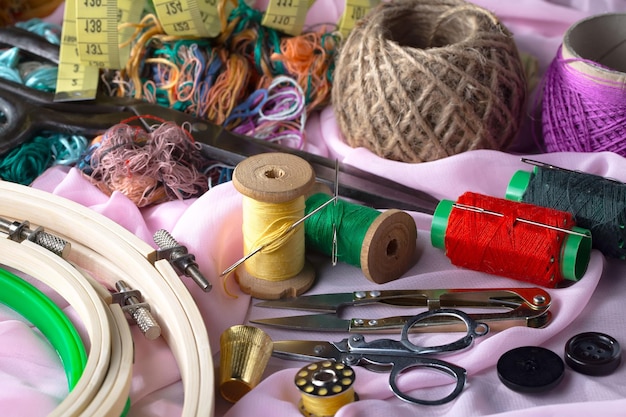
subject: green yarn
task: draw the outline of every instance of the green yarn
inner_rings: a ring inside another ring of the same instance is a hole
[[[5,156],[0,161],[0,178],[7,181],[25,185],[31,184],[51,163],[52,157],[49,139],[41,136],[37,136],[34,138],[13,149]]]
[[[307,249],[311,249],[326,255],[332,255],[333,243],[333,224],[336,224],[337,240],[337,259],[342,262],[359,267],[361,266],[361,251],[366,234],[370,226],[381,213],[376,210],[349,203],[338,199],[335,203],[331,203],[305,220],[305,242]],[[309,197],[306,201],[305,216],[309,214],[332,198],[328,194],[318,193]]]
[[[87,146],[87,139],[79,135],[69,135],[52,132],[41,132],[30,140],[14,148],[5,155],[0,157],[0,179],[24,185],[29,185],[48,168],[54,165],[72,165],[76,163],[84,152]]]

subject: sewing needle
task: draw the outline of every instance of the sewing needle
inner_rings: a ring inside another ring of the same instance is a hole
[[[336,267],[338,260],[338,249],[337,232],[336,213],[336,208],[333,212],[333,237],[331,255],[332,265]],[[336,207],[336,203],[338,198],[339,190],[339,180],[338,178],[339,174],[338,163],[338,159],[335,159],[335,174],[334,205],[335,209]]]
[[[227,275],[238,267],[253,256],[255,255],[271,244],[278,240],[293,230],[307,219],[318,212],[331,203],[335,201],[336,197],[334,197],[329,200],[315,209],[305,216],[291,224],[286,230],[274,239],[264,244],[259,246],[237,261],[221,273],[220,277]]]
[[[579,232],[550,225],[521,218],[517,217],[516,216],[515,221],[532,225],[543,227],[550,229],[574,235],[585,237],[590,237],[590,235],[585,233]],[[481,208],[473,206],[463,204],[459,203],[454,203],[453,206],[462,209],[479,213],[492,215],[500,217],[504,217],[504,214]]]

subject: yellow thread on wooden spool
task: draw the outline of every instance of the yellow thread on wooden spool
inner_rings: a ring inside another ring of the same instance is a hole
[[[334,416],[341,407],[359,399],[353,388],[355,373],[351,367],[334,361],[325,360],[307,365],[299,370],[296,375],[294,381],[302,395],[299,407],[302,414],[307,417],[327,417]]]
[[[256,298],[267,299],[298,296],[311,287],[315,278],[314,269],[305,259],[304,226],[298,226],[288,233],[284,232],[305,214],[305,194],[314,184],[315,176],[312,168],[308,162],[295,155],[280,153],[267,153],[253,156],[238,164],[233,173],[233,185],[243,196],[243,213],[244,255],[265,244],[265,248],[245,262],[244,267],[237,270],[237,279],[242,290]]]
[[[244,197],[243,202],[243,209],[248,218],[243,222],[244,247],[244,253],[248,253],[258,247],[266,245],[262,252],[263,256],[254,256],[248,259],[245,264],[246,269],[253,275],[261,279],[272,281],[280,281],[291,278],[301,271],[304,266],[304,238],[303,227],[298,228],[286,234],[289,227],[304,216],[304,197],[300,196],[294,200],[279,204],[267,203]]]

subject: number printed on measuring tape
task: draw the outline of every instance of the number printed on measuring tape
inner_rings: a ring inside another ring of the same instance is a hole
[[[60,101],[83,100],[95,98],[98,84],[98,78],[99,72],[98,68],[86,65],[81,61],[78,46],[75,2],[70,1],[66,4],[64,12],[64,19],[62,29],[58,71],[55,97],[55,101]]]
[[[118,29],[118,6],[116,0],[74,0],[76,4],[76,24],[79,54],[82,61],[87,65],[104,68],[119,69],[123,66],[119,48],[120,36]]]
[[[130,0],[75,0],[77,9],[76,14],[78,46],[81,60],[88,65],[102,68],[119,69],[124,67],[129,57],[131,46],[131,38],[134,32],[134,27],[120,24],[125,23],[131,23],[136,22],[140,19],[143,7],[142,2]]]
[[[221,28],[218,16],[217,5],[217,0],[154,0],[153,3],[157,16],[165,32],[169,35],[199,37],[214,37],[220,34]]]
[[[339,23],[339,30],[344,37],[347,37],[355,26],[357,21],[364,17],[369,11],[380,3],[380,0],[347,0],[345,9]]]
[[[309,7],[312,4],[310,0],[270,0],[262,21],[262,25],[272,28],[293,36],[297,36],[301,34]]]

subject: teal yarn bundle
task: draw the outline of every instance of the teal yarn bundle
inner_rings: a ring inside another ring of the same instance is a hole
[[[369,280],[378,284],[398,279],[414,264],[417,233],[415,222],[409,214],[399,210],[389,210],[382,213],[374,209],[350,203],[339,199],[314,213],[314,212],[333,197],[323,193],[311,195],[306,201],[305,216],[310,216],[305,219],[305,244],[306,248],[332,257],[336,256],[337,260],[360,268]],[[336,244],[333,243],[336,231]]]
[[[611,258],[626,259],[626,184],[596,175],[557,168],[542,167],[538,166],[531,173],[524,171],[518,171],[511,180],[507,193],[507,198],[572,213],[576,224],[591,231],[593,247],[601,251],[606,256]]]

